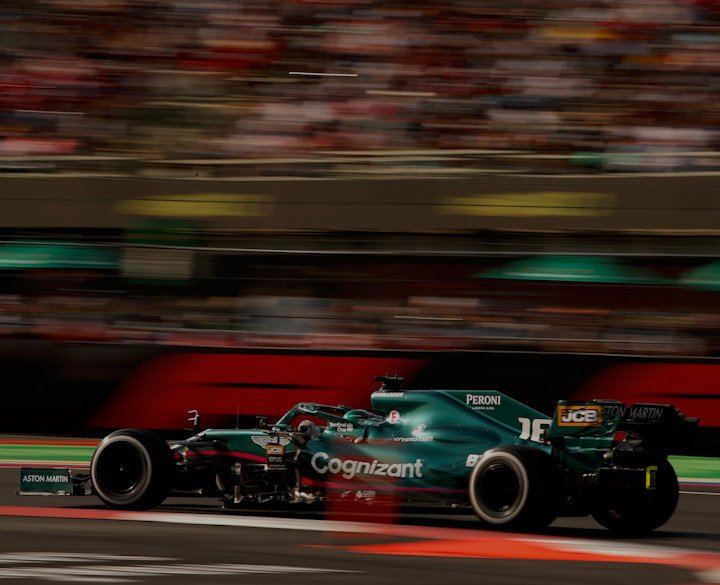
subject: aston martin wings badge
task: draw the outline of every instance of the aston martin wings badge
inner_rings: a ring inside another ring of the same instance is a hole
[[[252,436],[251,439],[253,442],[265,450],[269,443],[278,444],[281,446],[284,446],[290,443],[290,437],[272,437],[268,435],[264,435],[262,436]]]

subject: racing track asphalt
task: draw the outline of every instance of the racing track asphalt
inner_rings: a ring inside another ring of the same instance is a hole
[[[189,585],[266,584],[290,581],[295,585],[410,583],[416,585],[487,583],[507,585],[607,584],[619,585],[720,583],[720,493],[714,488],[700,488],[704,493],[682,493],[677,514],[660,530],[638,539],[616,539],[590,519],[559,519],[544,534],[522,535],[480,530],[474,516],[467,514],[390,514],[372,509],[342,510],[333,516],[335,523],[321,520],[318,512],[223,512],[213,499],[171,498],[156,511],[141,514],[109,513],[95,497],[25,497],[15,495],[19,478],[19,469],[0,469],[0,581],[21,585],[56,583],[147,583]]]

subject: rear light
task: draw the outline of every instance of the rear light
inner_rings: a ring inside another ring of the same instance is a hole
[[[616,431],[614,435],[613,442],[613,444],[617,444],[622,443],[625,439],[627,435],[627,431]]]

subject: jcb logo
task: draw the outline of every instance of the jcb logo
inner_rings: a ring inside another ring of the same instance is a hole
[[[601,412],[601,407],[598,405],[589,405],[585,406],[558,406],[558,424],[562,426],[596,426],[600,425],[602,421]]]

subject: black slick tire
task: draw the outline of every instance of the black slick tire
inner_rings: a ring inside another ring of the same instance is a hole
[[[100,442],[95,451],[91,463],[91,479],[94,490],[104,503],[115,509],[144,510],[152,508],[160,504],[168,495],[172,486],[174,470],[174,461],[168,444],[162,437],[150,431],[139,429],[122,429],[109,434]]]
[[[666,460],[658,465],[655,489],[628,493],[624,491],[614,491],[606,492],[592,513],[593,518],[600,524],[611,531],[624,534],[644,533],[658,528],[667,522],[674,513],[679,497],[679,487],[676,474],[671,464]]]
[[[504,446],[488,450],[476,464],[471,473],[469,481],[469,496],[471,504],[481,522],[492,527],[508,530],[540,530],[548,526],[557,516],[560,505],[561,492],[558,468],[550,455],[539,449],[527,446]]]

